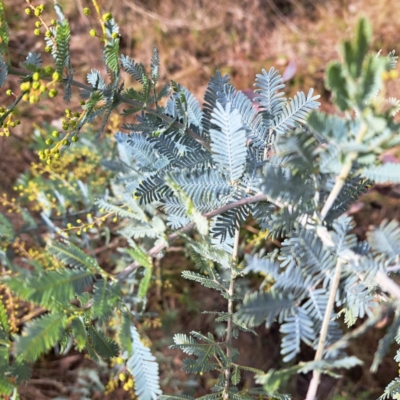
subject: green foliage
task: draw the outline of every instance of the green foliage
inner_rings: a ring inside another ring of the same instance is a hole
[[[15,232],[12,223],[2,214],[0,214],[0,247],[2,248],[7,245],[11,243],[15,236]]]
[[[93,327],[89,327],[88,332],[89,343],[97,354],[101,357],[106,358],[110,358],[118,356],[119,350],[118,344],[108,337],[101,331]]]
[[[21,286],[21,281],[17,278],[11,278],[7,281],[7,285],[24,300],[29,301],[51,308],[57,305],[58,302],[65,303],[74,298],[76,294],[80,294],[92,283],[93,275],[90,271],[84,270],[77,270],[64,269],[60,270],[43,272],[39,271],[26,278],[25,286]]]
[[[44,353],[48,351],[59,341],[66,326],[67,320],[66,316],[62,314],[48,314],[40,318],[36,319],[28,325],[21,336],[19,336],[16,342],[16,354],[21,360],[28,361],[34,361]]]
[[[3,2],[0,2],[0,54],[2,55],[7,54],[8,50],[9,36],[9,30],[4,11],[4,7]]]
[[[334,100],[339,109],[342,111],[348,110],[352,105],[350,99],[352,95],[350,91],[352,87],[348,85],[346,78],[344,67],[341,63],[337,62],[332,62],[328,67],[326,74],[326,84],[327,88],[333,92]]]
[[[363,62],[367,54],[371,40],[372,36],[372,31],[371,24],[365,18],[361,18],[357,24],[356,30],[356,34],[353,42],[345,41],[343,45],[343,54],[345,62],[349,71],[353,78],[358,78],[361,74]]]
[[[2,0],[0,3],[0,87],[3,87],[6,81],[8,73],[8,68],[4,58],[8,55],[9,31],[9,30],[4,11],[4,6]]]

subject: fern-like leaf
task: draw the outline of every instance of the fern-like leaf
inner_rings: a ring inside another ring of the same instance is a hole
[[[377,255],[385,254],[389,259],[396,259],[396,257],[400,257],[400,227],[397,221],[392,221],[384,220],[379,227],[375,227],[367,233],[367,238],[373,252]]]
[[[100,279],[94,284],[93,293],[93,303],[92,312],[94,318],[98,318],[102,321],[109,317],[113,309],[116,302],[117,302],[121,295],[118,285],[111,283],[104,279]]]
[[[387,163],[383,165],[369,167],[365,168],[362,172],[362,176],[376,183],[400,183],[400,164],[392,163]]]
[[[98,330],[93,327],[89,327],[88,332],[88,336],[95,352],[101,357],[106,358],[110,358],[118,356],[119,352],[119,348],[116,342],[114,342],[111,338],[107,337],[104,333]]]
[[[228,288],[220,282],[214,276],[214,279],[211,279],[201,274],[196,273],[191,271],[183,271],[182,273],[182,277],[189,280],[192,280],[201,284],[206,287],[211,288],[215,290],[217,290],[224,294],[226,294],[228,290]]]
[[[313,89],[310,89],[306,97],[304,93],[300,92],[291,99],[289,101],[282,110],[282,113],[278,116],[274,118],[273,123],[273,127],[275,131],[279,134],[285,134],[286,131],[297,126],[298,124],[305,123],[307,115],[310,111],[319,107],[320,103],[316,101],[320,96],[313,96]]]
[[[213,129],[210,131],[211,141],[211,146],[214,161],[221,167],[230,182],[234,182],[241,178],[244,171],[247,153],[246,140],[246,133],[243,126],[239,112],[231,107],[229,102],[224,109],[218,101],[212,115],[211,123],[215,124],[219,129]]]
[[[257,326],[266,321],[267,325],[271,325],[275,318],[282,310],[289,309],[293,306],[293,299],[283,296],[280,292],[271,291],[269,292],[256,292],[246,296],[240,309],[237,314],[238,320],[251,327]]]
[[[233,86],[227,85],[225,88],[226,101],[231,103],[232,107],[240,113],[243,125],[247,132],[247,136],[252,140],[252,145],[255,146],[264,147],[266,138],[268,133],[268,130],[264,123],[262,114],[260,114],[246,95],[240,91],[236,91]]]
[[[135,384],[135,392],[139,399],[140,400],[156,400],[161,393],[158,371],[159,368],[155,358],[147,347],[145,347],[141,341],[135,326],[131,326],[131,333],[133,344],[133,353],[127,361],[127,367],[130,373],[134,376]]]
[[[133,77],[134,79],[143,84],[146,76],[144,65],[141,63],[137,63],[133,60],[127,56],[121,55],[120,59],[123,69]]]
[[[225,86],[229,85],[229,79],[228,75],[222,76],[219,70],[210,80],[204,97],[203,112],[202,120],[203,132],[204,137],[208,138],[211,128],[212,128],[211,115],[215,108],[218,100],[219,94],[220,93],[224,92]]]
[[[287,102],[284,97],[284,93],[280,91],[285,87],[282,77],[277,70],[272,67],[268,72],[263,69],[261,74],[257,74],[255,86],[259,88],[254,91],[259,95],[254,100],[259,102],[262,108],[267,126],[268,130],[270,127],[271,121],[282,112],[283,105]]]
[[[118,54],[119,56],[119,39],[112,39],[105,47],[104,51],[105,59],[106,64],[109,69],[115,73],[118,73],[119,69]]]
[[[0,55],[8,54],[7,53],[8,49],[9,37],[9,30],[7,22],[4,11],[4,7],[3,2],[0,2]],[[1,57],[0,57],[1,60],[3,58]],[[1,83],[0,86],[2,86]]]
[[[102,270],[97,263],[93,258],[89,256],[71,242],[66,245],[64,245],[59,242],[52,242],[47,246],[47,250],[60,261],[65,264],[75,268],[79,268],[94,272]]]
[[[94,277],[91,271],[81,270],[59,269],[61,270],[36,272],[30,276],[25,276],[25,283],[21,285],[21,278],[15,277],[8,279],[7,284],[11,290],[18,294],[22,298],[27,301],[42,305],[49,308],[56,306],[58,302],[66,305],[74,298],[76,294],[81,294],[92,282]]]
[[[380,396],[378,400],[387,400],[395,398],[393,396],[400,394],[400,377],[396,377],[389,385],[387,385],[383,394],[383,395]]]
[[[62,314],[48,314],[44,316],[36,319],[27,326],[24,330],[24,334],[18,337],[15,344],[18,357],[22,360],[29,361],[35,361],[39,356],[48,351],[58,342],[65,327],[67,322],[67,317]]]
[[[70,64],[70,27],[68,21],[65,19],[57,22],[56,29],[56,35],[55,40],[56,44],[55,51],[55,61],[57,72],[63,77],[64,71],[64,67],[69,68]]]
[[[287,362],[293,359],[300,350],[300,342],[302,341],[311,346],[315,338],[315,333],[313,327],[314,323],[308,315],[300,308],[298,308],[293,316],[286,318],[285,323],[281,325],[280,332],[284,334],[281,345],[281,354],[284,356],[282,361]]]

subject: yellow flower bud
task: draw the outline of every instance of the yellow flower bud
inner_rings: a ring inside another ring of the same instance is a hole
[[[53,98],[57,96],[58,92],[56,89],[51,89],[49,92],[49,97],[52,98]]]
[[[60,81],[61,79],[61,78],[60,74],[56,71],[52,74],[52,79],[55,81]]]
[[[112,15],[109,11],[107,14],[106,12],[103,16],[103,20],[106,22],[111,20],[112,19]]]

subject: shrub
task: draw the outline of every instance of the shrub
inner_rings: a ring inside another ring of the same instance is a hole
[[[6,137],[17,123],[14,112],[23,100],[35,105],[44,96],[57,97],[62,82],[66,102],[71,99],[73,86],[81,89],[85,100],[80,111],[67,110],[61,129],[48,128],[37,135],[36,147],[40,161],[15,184],[21,195],[19,203],[3,196],[2,204],[21,214],[26,224],[19,232],[5,215],[0,215],[1,260],[3,267],[2,285],[7,301],[0,303],[1,366],[0,391],[4,396],[17,395],[18,385],[29,379],[31,363],[56,346],[62,355],[73,346],[95,360],[118,358],[117,372],[132,375],[125,388],[143,400],[161,396],[157,361],[140,337],[137,326],[146,316],[146,296],[153,279],[153,262],[173,241],[182,240],[198,271],[184,271],[181,276],[219,292],[226,301],[226,311],[214,312],[216,322],[227,323],[222,332],[175,333],[173,347],[193,356],[182,363],[186,373],[201,374],[215,370],[215,386],[202,399],[247,399],[261,396],[273,399],[290,399],[281,384],[292,374],[314,371],[306,400],[315,399],[321,374],[361,364],[359,359],[344,352],[349,342],[391,314],[394,320],[379,344],[371,369],[375,372],[393,340],[398,341],[400,288],[388,275],[399,271],[400,227],[394,220],[371,228],[363,242],[352,233],[354,222],[345,212],[373,182],[400,182],[400,164],[381,163],[381,154],[400,143],[395,115],[400,103],[381,97],[382,75],[396,68],[397,56],[368,54],[372,28],[364,18],[359,21],[354,40],[343,43],[343,61],[329,64],[325,81],[341,114],[329,115],[317,111],[319,105],[312,89],[286,100],[282,76],[273,68],[256,76],[257,107],[230,83],[229,78],[218,73],[211,77],[202,107],[187,89],[175,82],[159,86],[159,56],[155,48],[149,69],[119,52],[119,29],[110,12],[102,15],[95,0],[102,31],[89,31],[103,43],[106,77],[94,69],[87,75],[88,85],[73,80],[74,68],[69,52],[70,28],[59,4],[55,5],[58,21],[46,22],[44,9],[29,2],[26,13],[38,19],[35,34],[44,37],[47,52],[51,54],[55,67],[43,66],[42,56],[31,52],[19,70],[7,63],[8,32],[4,13],[1,7],[0,85],[4,85],[9,73],[21,76],[20,94],[6,93],[16,98],[0,115]],[[238,363],[238,352],[232,340],[260,325],[270,326],[275,320],[280,324],[282,361],[293,365],[279,370],[264,371]],[[267,238],[280,239],[281,246],[266,254],[256,249],[244,258],[241,249],[240,228],[250,215],[256,220]],[[115,132],[114,141],[99,144],[88,139],[93,133],[85,127],[100,119],[99,138],[113,111],[125,103],[124,116],[132,116],[132,122],[122,126],[129,133]],[[109,245],[109,225],[123,245],[118,266],[102,265],[92,252],[104,237]],[[15,299],[33,304],[36,316],[19,331],[11,304]],[[36,232],[41,226],[39,219],[47,226],[46,247],[39,240],[27,250],[21,240],[21,232]],[[303,342],[316,350],[314,361],[293,364]],[[243,278],[250,273],[263,276],[259,291],[249,291]],[[399,377],[388,385],[381,399],[400,395]],[[254,373],[257,387],[240,385],[243,371]],[[350,328],[360,318],[365,319],[358,328],[344,333],[338,321],[342,316]],[[124,88],[122,72],[138,81],[134,88]],[[25,258],[23,268],[10,250],[17,249]],[[163,399],[192,398],[183,394],[165,394]],[[100,170],[100,163],[113,173]]]

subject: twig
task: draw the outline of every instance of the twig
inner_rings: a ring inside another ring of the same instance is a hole
[[[343,262],[343,260],[339,259],[336,266],[335,274],[332,281],[331,289],[325,313],[321,329],[320,338],[314,361],[321,361],[322,359],[329,325],[336,295],[339,284]],[[317,370],[314,370],[312,379],[307,393],[306,400],[314,400],[315,398],[320,381],[321,371]]]
[[[341,253],[336,268],[335,274],[333,280],[330,294],[321,330],[320,339],[314,360],[318,361],[322,360],[323,353],[330,320],[336,293],[339,283],[342,266],[344,262],[357,261],[360,259],[360,255],[356,254],[351,250],[347,249],[346,251]],[[400,299],[400,287],[382,271],[378,271],[375,277],[375,280],[382,290],[387,292],[396,299]],[[315,398],[320,381],[321,371],[315,370],[308,390],[306,400],[315,400]],[[318,236],[326,246],[331,247],[335,246],[335,245],[330,232],[324,227],[319,227],[316,232]],[[360,280],[365,277],[360,276]]]
[[[60,393],[66,393],[67,389],[63,384],[53,379],[30,379],[29,382],[34,385],[41,385],[52,386],[56,388]]]
[[[237,201],[232,203],[227,204],[217,209],[203,215],[205,218],[209,219],[215,216],[223,213],[234,208],[240,207],[240,206],[261,201],[268,201],[269,199],[267,195],[261,194],[257,194],[257,195],[243,199]],[[168,236],[167,241],[168,243],[172,243],[179,238],[180,234],[185,233],[191,231],[195,227],[195,223],[190,223]],[[130,274],[140,266],[137,262],[134,262],[129,265],[117,275],[117,280],[123,280],[127,278]],[[164,243],[161,243],[156,245],[147,252],[147,256],[154,257],[159,253],[168,245]]]
[[[28,314],[27,314],[19,320],[17,325],[19,326],[49,311],[41,307],[37,307],[39,308],[36,308]]]
[[[227,348],[226,349],[226,357],[230,360],[232,356],[231,345],[232,341],[233,325],[233,303],[234,287],[234,283],[236,275],[234,270],[231,269],[230,283],[229,287],[228,296],[228,312],[227,327],[226,340],[225,340]],[[229,399],[229,391],[231,372],[231,364],[225,369],[225,378],[224,399],[227,400]],[[235,232],[234,247],[232,257],[236,263],[238,257],[239,237],[240,230],[238,228]]]
[[[338,340],[327,347],[326,352],[332,352],[337,350],[342,349],[348,344],[349,340],[354,339],[360,336],[379,322],[389,315],[389,313],[393,308],[392,304],[387,307],[381,307],[378,309],[376,314],[366,320],[363,324],[351,331],[347,333]]]
[[[350,152],[347,157],[342,169],[339,174],[336,178],[336,182],[325,203],[321,211],[321,219],[324,220],[329,211],[333,205],[337,197],[340,193],[351,170],[353,163],[356,159],[358,155],[358,152]],[[364,123],[361,128],[356,138],[355,143],[361,143],[368,129],[367,125]]]
[[[15,100],[7,109],[7,110],[2,116],[0,120],[0,125],[2,125],[6,118],[12,113],[14,109],[22,99],[23,96],[26,92],[23,91],[17,96]]]
[[[381,288],[397,299],[400,299],[400,288],[392,279],[387,276],[385,272],[379,270],[376,275],[374,280],[378,283]]]

